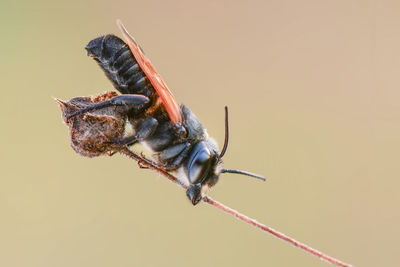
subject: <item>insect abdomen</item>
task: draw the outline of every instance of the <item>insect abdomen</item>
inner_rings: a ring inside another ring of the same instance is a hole
[[[104,71],[106,75],[111,81],[117,90],[124,94],[140,94],[149,97],[153,94],[154,90],[150,82],[141,69],[138,64],[127,45],[119,38],[113,35],[105,35],[91,40],[87,46],[85,47],[89,56],[93,57]]]

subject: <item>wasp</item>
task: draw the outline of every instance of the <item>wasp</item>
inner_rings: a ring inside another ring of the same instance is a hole
[[[228,119],[228,110],[225,106],[225,141],[221,152],[215,140],[209,137],[208,133],[199,120],[186,105],[179,105],[169,89],[141,48],[118,19],[117,24],[121,31],[125,41],[112,34],[101,36],[90,41],[85,48],[89,56],[95,60],[115,87],[122,94],[109,93],[95,99],[81,97],[73,99],[67,103],[60,101],[64,107],[69,109],[65,116],[64,120],[71,123],[76,118],[85,114],[85,120],[102,126],[95,129],[100,135],[92,134],[93,139],[78,152],[87,156],[95,156],[107,150],[117,150],[121,147],[125,147],[140,143],[153,154],[154,164],[165,170],[176,173],[180,182],[188,187],[186,194],[193,205],[198,204],[201,200],[217,182],[221,173],[237,173],[265,180],[262,176],[245,171],[224,169],[222,159],[227,149],[229,136]],[[129,125],[133,130],[130,135],[123,134],[123,128]],[[99,136],[107,136],[109,140],[105,143],[96,141]],[[82,140],[76,140],[72,142],[73,147],[82,147]],[[82,130],[78,131],[85,131],[85,136],[95,128]],[[75,122],[75,128],[83,123]],[[105,128],[104,125],[113,125]]]

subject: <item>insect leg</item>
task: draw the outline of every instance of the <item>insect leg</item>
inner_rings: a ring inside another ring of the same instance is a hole
[[[135,122],[135,133],[134,135],[121,138],[115,139],[110,142],[111,143],[118,146],[129,146],[134,144],[140,141],[145,139],[152,134],[153,134],[158,125],[158,121],[155,119],[151,117],[138,121],[140,122]]]
[[[128,145],[129,146],[135,144],[138,140],[136,136],[137,135],[131,136],[115,139],[107,143],[113,144],[117,146],[124,146]]]
[[[138,140],[141,141],[146,139],[154,133],[157,128],[159,123],[158,122],[155,118],[151,117],[149,117],[136,122],[135,121],[135,126],[134,126],[136,134]]]
[[[150,100],[148,97],[141,95],[127,94],[125,95],[120,95],[112,98],[112,99],[97,103],[85,108],[83,108],[69,115],[68,118],[69,119],[78,115],[84,113],[109,107],[111,106],[122,107],[121,112],[132,112],[137,113],[141,111],[149,104]]]
[[[186,157],[189,152],[191,147],[189,142],[185,142],[187,143],[182,143],[169,148],[160,153],[159,158],[160,156],[160,160],[166,161],[169,159],[173,159],[172,161],[164,165],[163,166],[164,169],[171,170],[176,169],[180,166],[182,162]]]
[[[161,162],[166,162],[171,160],[179,155],[188,145],[188,143],[179,143],[181,144],[174,145],[167,148],[160,152],[158,156]]]

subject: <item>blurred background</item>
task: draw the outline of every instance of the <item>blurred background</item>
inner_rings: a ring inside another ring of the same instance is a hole
[[[63,124],[59,108],[52,97],[64,99],[101,93],[113,88],[94,61],[87,57],[84,47],[92,38],[109,33],[120,35],[114,21],[119,17],[142,46],[178,100],[191,108],[222,146],[224,134],[224,104],[230,107],[231,140],[225,159],[225,167],[244,169],[268,176],[267,183],[234,175],[224,175],[211,193],[212,197],[308,245],[356,266],[396,266],[400,233],[399,193],[400,99],[400,1],[319,1],[315,0],[295,1],[278,0],[244,1],[19,1],[3,0],[0,5],[1,49],[1,82],[0,114],[1,118],[0,191],[0,266],[278,266],[327,266],[327,264],[206,204],[193,207],[186,198],[184,191],[152,171],[139,169],[136,164],[123,156],[83,158],[70,148],[67,127]]]

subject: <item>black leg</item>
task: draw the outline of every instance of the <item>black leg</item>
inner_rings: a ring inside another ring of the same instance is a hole
[[[158,124],[158,121],[155,119],[151,117],[149,117],[136,122],[135,121],[135,126],[134,126],[137,138],[139,141],[147,139],[150,136],[154,133],[157,128]]]
[[[117,146],[129,146],[135,144],[138,140],[136,136],[131,136],[127,137],[115,139],[107,143],[113,144]]]
[[[185,150],[190,144],[187,142],[183,143],[181,143],[174,145],[173,145],[161,151],[158,155],[160,161],[163,162],[167,162],[172,160],[175,158]]]
[[[185,145],[184,149],[181,151],[179,155],[177,155],[173,161],[164,165],[161,167],[167,170],[172,170],[176,169],[180,166],[182,162],[186,157],[190,150],[190,143],[184,143]]]
[[[107,143],[113,145],[117,147],[130,146],[140,141],[145,139],[153,133],[157,127],[158,123],[156,119],[150,117],[148,118],[142,119],[135,127],[135,135],[116,139],[111,140]]]
[[[141,95],[131,95],[125,94],[127,95],[121,95],[105,101],[93,104],[93,105],[79,110],[69,115],[67,119],[69,119],[78,115],[84,113],[95,110],[97,110],[113,106],[120,107],[123,109],[119,112],[127,113],[132,111],[135,113],[142,111],[147,105],[151,101],[148,97]]]

